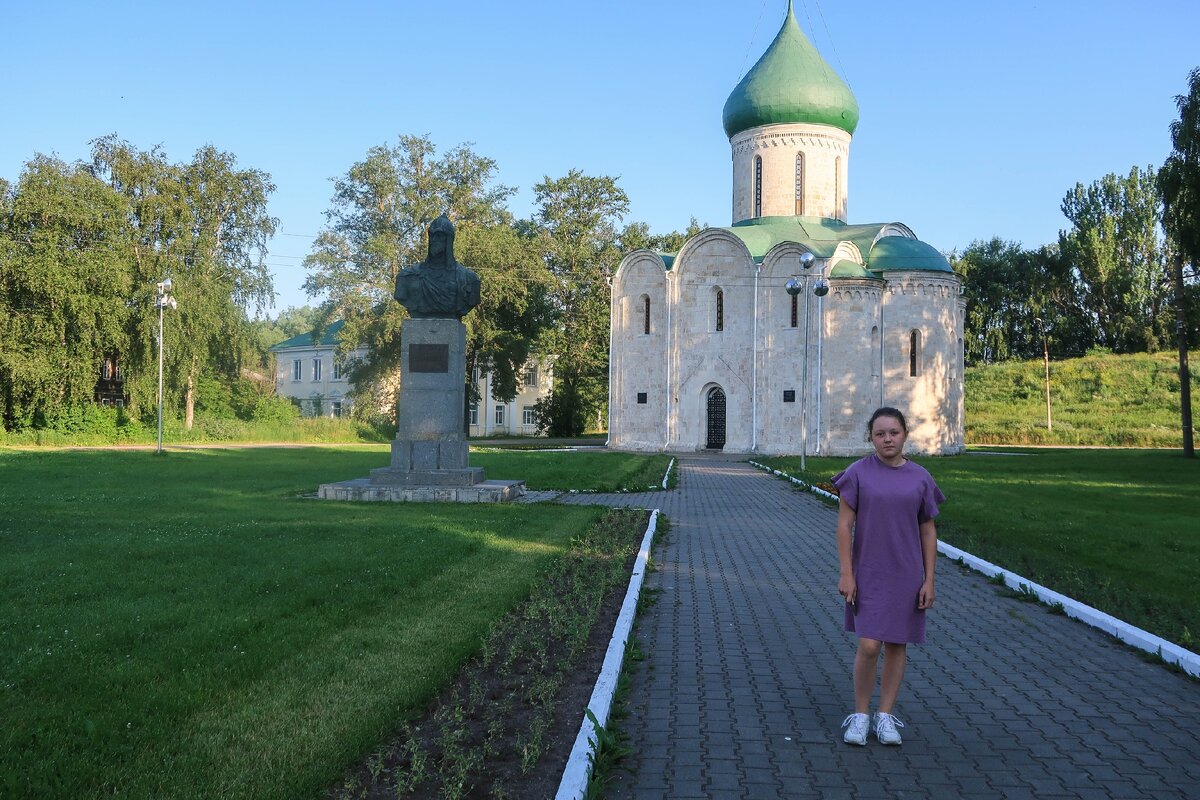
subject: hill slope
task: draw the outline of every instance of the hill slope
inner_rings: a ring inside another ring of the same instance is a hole
[[[967,444],[1037,444],[1172,447],[1181,447],[1178,354],[1173,351],[1154,354],[1123,355],[1099,354],[1050,363],[1050,384],[1053,430],[1047,432],[1043,361],[1005,362],[969,368],[965,372],[965,420]],[[1200,351],[1189,353],[1193,409],[1200,403]]]

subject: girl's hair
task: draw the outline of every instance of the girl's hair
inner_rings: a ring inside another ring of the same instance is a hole
[[[900,424],[903,431],[907,434],[907,426],[905,418],[901,411],[893,407],[880,407],[874,411],[869,420],[867,427],[868,440],[871,436],[874,422],[881,417],[890,417],[896,419]]]

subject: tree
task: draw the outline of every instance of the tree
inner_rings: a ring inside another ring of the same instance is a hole
[[[5,429],[50,425],[58,415],[92,402],[104,358],[125,350],[130,274],[124,258],[123,226],[127,211],[126,200],[80,167],[39,155],[27,164],[16,187],[0,186],[0,387],[0,408]]]
[[[90,172],[128,200],[126,239],[133,280],[126,357],[130,400],[135,408],[148,406],[156,395],[157,316],[152,307],[154,284],[166,277],[172,278],[180,308],[164,317],[171,346],[166,349],[164,401],[184,411],[185,425],[192,427],[198,381],[208,373],[228,382],[237,381],[243,361],[253,350],[247,308],[261,308],[273,299],[272,279],[265,265],[266,245],[279,223],[267,214],[267,199],[275,188],[266,172],[237,168],[235,156],[210,146],[202,147],[188,164],[170,164],[161,148],[141,151],[112,135],[94,140]]]
[[[1169,282],[1165,245],[1160,226],[1161,204],[1153,169],[1140,170],[1135,166],[1125,178],[1112,173],[1086,187],[1079,183],[1063,198],[1062,212],[1074,224],[1072,231],[1059,233],[1060,252],[1075,272],[1082,300],[1095,329],[1098,343],[1116,352],[1156,351],[1167,342],[1171,325],[1168,303]]]
[[[515,397],[517,374],[542,323],[544,272],[529,244],[516,234],[506,202],[515,190],[495,182],[496,162],[473,152],[465,143],[439,157],[429,136],[401,136],[394,146],[386,144],[371,148],[365,159],[352,165],[345,176],[334,179],[335,190],[327,220],[304,264],[310,273],[304,284],[310,297],[325,296],[323,324],[342,319],[340,350],[345,353],[365,344],[369,355],[365,361],[352,367],[350,375],[360,395],[374,395],[375,402],[355,404],[360,408],[387,405],[394,393],[401,348],[400,329],[407,312],[392,299],[398,271],[426,258],[428,224],[445,212],[456,225],[456,258],[481,275],[481,303],[465,320],[468,330],[468,366],[490,371],[500,399]]]
[[[544,333],[538,350],[555,355],[553,396],[538,406],[539,427],[567,435],[582,433],[585,419],[600,415],[606,402],[609,337],[610,294],[609,279],[620,259],[617,225],[628,210],[628,197],[611,176],[588,176],[575,169],[556,181],[547,177],[534,187],[537,207],[533,224],[541,255],[552,277],[548,298],[555,322]]]
[[[991,363],[1012,358],[1033,358],[1041,355],[1043,329],[1057,356],[1080,355],[1095,342],[1090,322],[1081,311],[1078,290],[1065,263],[1054,246],[1025,251],[1020,244],[995,237],[988,241],[974,241],[961,255],[953,254],[951,260],[954,270],[963,277],[967,303],[964,336],[965,361],[969,364]]]
[[[1196,268],[1200,260],[1200,68],[1192,70],[1188,78],[1189,92],[1175,97],[1180,117],[1170,125],[1173,150],[1157,177],[1164,204],[1164,224],[1176,250],[1174,262],[1174,298],[1179,354],[1182,429],[1184,450],[1187,457],[1194,457],[1190,394],[1190,372],[1188,364],[1188,324],[1189,287],[1184,272],[1185,259],[1191,266],[1191,308],[1196,309]]]

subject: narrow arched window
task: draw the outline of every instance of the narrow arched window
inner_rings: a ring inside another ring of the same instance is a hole
[[[842,217],[842,180],[841,176],[842,168],[842,158],[839,156],[835,158],[835,176],[834,198],[835,202],[834,211],[834,216],[838,218]]]
[[[910,333],[910,377],[917,377],[920,373],[920,360],[921,338],[920,331],[914,329]]]
[[[761,156],[756,156],[754,164],[754,216],[758,217],[762,216],[762,160]]]
[[[643,333],[647,335],[650,334],[650,312],[651,302],[648,295],[643,295]]]
[[[717,288],[715,295],[715,330],[719,332],[723,330],[724,315],[723,312],[723,291]]]
[[[790,327],[794,328],[798,327],[798,295],[790,295]]]
[[[873,378],[879,377],[880,365],[880,335],[878,326],[873,326],[871,330],[871,357],[870,373]]]
[[[796,157],[795,174],[795,215],[800,216],[804,215],[804,157],[803,153],[798,153]]]

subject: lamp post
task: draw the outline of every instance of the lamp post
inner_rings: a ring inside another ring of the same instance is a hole
[[[809,343],[809,294],[807,290],[812,273],[810,271],[815,261],[815,256],[810,252],[805,252],[800,257],[801,266],[804,271],[801,276],[794,276],[786,282],[785,289],[790,296],[795,297],[803,291],[805,296],[803,321],[804,329],[801,401],[802,432],[801,471],[806,471],[807,439],[808,424],[807,417]],[[819,297],[825,296],[829,290],[828,282],[820,276],[813,285],[812,293]]]
[[[1043,344],[1044,358],[1045,380],[1046,416],[1048,432],[1052,430],[1049,363],[1048,356],[1048,345],[1043,320],[1040,318],[1034,318],[1040,329]]]
[[[169,277],[156,284],[155,306],[158,310],[159,319],[158,334],[158,353],[159,357],[158,382],[158,410],[157,433],[157,454],[162,454],[163,450],[162,440],[163,420],[163,309],[169,307],[173,310],[177,308],[177,302],[172,294],[173,284]]]

